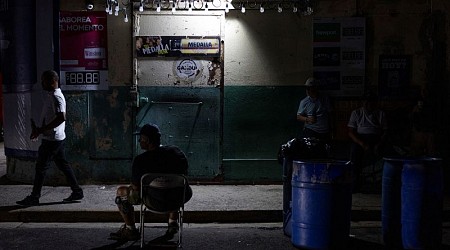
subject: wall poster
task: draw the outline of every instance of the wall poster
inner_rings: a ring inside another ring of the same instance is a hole
[[[358,96],[364,94],[365,72],[365,19],[361,17],[345,17],[343,18],[314,18],[313,27],[313,75],[319,82],[321,89],[329,95],[342,96]]]
[[[65,90],[108,90],[108,85],[107,24],[107,16],[105,11],[61,11],[60,14],[60,78],[61,88]]]
[[[379,93],[380,97],[406,97],[407,95],[411,79],[411,56],[405,55],[379,55]]]

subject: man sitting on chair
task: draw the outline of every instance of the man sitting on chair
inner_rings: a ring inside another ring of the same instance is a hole
[[[139,141],[141,149],[146,151],[135,157],[132,167],[132,172],[131,185],[127,186],[120,186],[117,190],[117,195],[115,201],[118,206],[121,215],[125,223],[117,232],[110,234],[111,239],[125,241],[130,241],[137,240],[141,237],[135,225],[134,210],[133,205],[137,205],[141,202],[139,197],[141,176],[148,173],[183,174],[187,174],[188,164],[185,154],[176,146],[164,146],[160,145],[160,140],[161,134],[157,125],[151,124],[146,124],[141,129],[139,133],[140,136]],[[170,212],[168,220],[168,228],[163,238],[168,240],[172,239],[179,229],[177,218],[177,212]],[[192,190],[188,185],[185,203],[192,197]]]

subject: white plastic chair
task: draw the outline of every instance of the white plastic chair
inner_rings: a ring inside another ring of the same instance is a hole
[[[140,212],[141,248],[144,246],[144,242],[145,212],[147,211],[158,214],[167,214],[171,212],[178,212],[178,217],[179,228],[178,235],[178,239],[176,243],[179,248],[182,248],[183,218],[184,210],[184,206],[186,199],[186,190],[188,185],[188,181],[184,175],[178,174],[149,173],[141,176],[141,186],[140,195],[141,201]]]

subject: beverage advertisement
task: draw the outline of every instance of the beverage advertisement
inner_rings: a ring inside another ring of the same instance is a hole
[[[60,31],[60,76],[61,88],[65,90],[104,90],[108,89],[108,83],[107,26],[107,16],[105,11],[78,11],[72,12],[64,11],[60,13],[60,23],[59,27]]]

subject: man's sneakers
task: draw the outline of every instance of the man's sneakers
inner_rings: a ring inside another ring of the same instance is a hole
[[[16,201],[17,204],[24,206],[35,206],[39,205],[39,198],[38,198],[34,196],[30,195],[19,201]],[[71,202],[83,199],[84,197],[82,190],[81,192],[72,192],[72,194],[68,197],[62,200],[65,202]]]
[[[178,232],[179,228],[179,226],[177,222],[175,221],[168,224],[168,228],[164,236],[166,240],[170,240],[173,239],[174,235]]]
[[[62,200],[65,202],[71,202],[83,199],[84,197],[83,192],[72,192],[72,194],[68,197]]]
[[[127,227],[125,223],[118,231],[114,233],[110,233],[110,239],[114,240],[123,241],[135,241],[139,239],[140,239],[140,235],[139,231],[135,228],[132,229]]]
[[[39,198],[38,198],[30,195],[26,197],[22,200],[18,201],[15,202],[18,204],[24,206],[35,206],[39,205]]]

